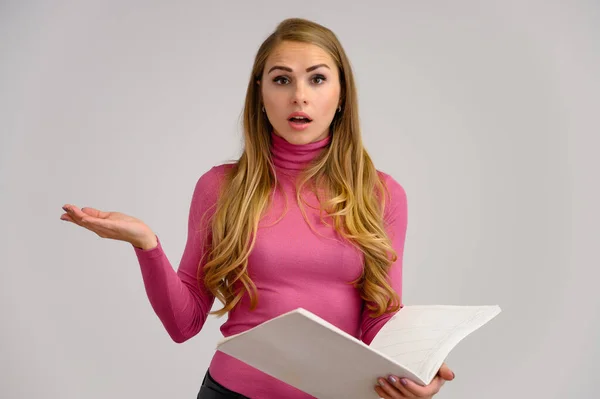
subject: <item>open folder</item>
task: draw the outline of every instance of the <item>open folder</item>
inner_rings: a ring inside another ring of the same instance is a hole
[[[331,398],[360,399],[377,397],[373,389],[378,377],[393,375],[410,379],[422,385],[429,384],[452,349],[465,337],[485,324],[501,312],[499,306],[406,305],[384,325],[369,346],[342,330],[305,309],[299,308],[267,321],[245,332],[225,338],[217,344],[217,349],[315,397],[323,399]]]

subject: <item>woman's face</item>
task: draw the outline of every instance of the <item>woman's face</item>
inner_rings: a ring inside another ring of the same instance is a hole
[[[329,134],[330,125],[340,104],[340,89],[339,74],[336,64],[326,52],[316,45],[296,42],[284,41],[274,49],[267,59],[260,83],[264,107],[268,118],[274,129],[274,133],[293,144],[305,144],[323,139]],[[293,112],[303,112],[312,120],[307,123],[301,121],[291,122],[290,117]]]

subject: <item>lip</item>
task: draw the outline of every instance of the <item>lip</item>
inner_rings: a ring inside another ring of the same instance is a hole
[[[308,119],[310,121],[312,121],[312,118],[307,114],[303,112],[293,112],[288,116],[288,120],[293,117],[304,117]]]
[[[302,131],[308,128],[309,127],[311,122],[307,123],[303,123],[288,121],[289,126],[293,129],[297,131]]]

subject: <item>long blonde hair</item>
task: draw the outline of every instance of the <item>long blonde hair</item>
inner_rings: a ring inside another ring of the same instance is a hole
[[[277,184],[274,166],[270,152],[270,132],[272,127],[262,109],[260,86],[256,83],[261,79],[268,55],[283,40],[314,44],[328,52],[338,67],[341,87],[341,111],[336,114],[330,126],[331,141],[318,157],[301,173],[298,182],[296,199],[306,218],[300,194],[301,188],[308,182],[324,191],[325,198],[318,196],[322,209],[333,222],[333,226],[343,238],[361,250],[364,256],[363,271],[359,278],[348,283],[355,286],[371,311],[373,317],[400,309],[400,298],[387,281],[389,266],[398,259],[385,230],[383,218],[387,189],[363,146],[360,131],[356,88],[350,64],[342,47],[334,33],[327,28],[309,20],[292,18],[282,21],[258,49],[247,90],[243,116],[244,150],[239,159],[227,172],[211,223],[211,244],[203,270],[205,287],[223,303],[223,308],[211,313],[221,316],[235,307],[245,293],[249,293],[252,310],[257,306],[258,292],[247,271],[249,255],[254,245],[259,222],[270,202],[271,195]]]

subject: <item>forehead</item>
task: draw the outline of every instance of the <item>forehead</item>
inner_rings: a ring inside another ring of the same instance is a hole
[[[305,68],[320,63],[326,63],[333,71],[335,68],[335,62],[328,53],[319,46],[307,43],[284,41],[275,47],[269,56],[266,61],[266,66],[270,66],[278,64],[284,64],[291,67],[296,71],[296,67],[304,69]]]

